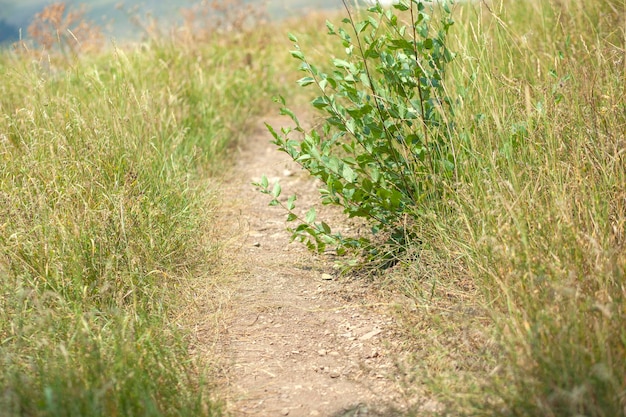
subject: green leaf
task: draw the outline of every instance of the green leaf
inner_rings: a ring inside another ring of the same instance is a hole
[[[402,195],[399,191],[395,190],[393,190],[390,197],[390,201],[393,208],[397,208],[400,207],[400,204],[402,200]]]
[[[326,97],[321,96],[316,98],[310,103],[316,108],[321,109],[322,109],[328,106],[328,101],[326,98]]]
[[[304,77],[300,79],[296,82],[301,86],[304,87],[309,85],[315,83],[315,79],[311,77]]]
[[[355,120],[353,119],[348,119],[347,121],[346,119],[345,126],[347,131],[353,134],[355,133]]]
[[[285,99],[282,95],[278,95],[273,97],[273,102],[280,104],[284,106],[286,105]]]
[[[289,116],[296,124],[297,128],[298,131],[302,131],[301,127],[300,126],[299,121],[297,117],[289,108],[283,107],[280,110],[280,114]]]
[[[295,234],[299,234],[303,232],[309,228],[310,227],[306,224],[299,224],[294,231]]]
[[[402,1],[395,4],[394,3],[393,7],[398,10],[403,11],[409,10],[410,7],[404,2]]]
[[[281,192],[281,187],[279,183],[277,181],[274,185],[273,189],[272,194],[273,197],[277,198],[280,196]]]
[[[369,59],[370,58],[375,59],[379,58],[380,54],[379,54],[378,50],[372,48],[366,50],[364,55],[365,59]]]
[[[354,182],[357,178],[357,176],[352,169],[348,165],[344,164],[343,164],[341,172],[341,176],[347,181],[351,183]]]
[[[305,243],[306,245],[308,250],[312,252],[318,252],[316,245],[310,240],[309,240]]]
[[[293,50],[289,52],[293,57],[302,61],[305,61],[305,58],[302,52],[298,50]]]
[[[295,43],[299,42],[298,41],[296,37],[296,36],[291,33],[288,33],[288,36],[289,40]]]
[[[297,220],[297,215],[296,215],[293,213],[289,213],[286,220],[287,222],[291,222]]]
[[[307,213],[306,212],[305,221],[306,223],[311,224],[315,221],[316,217],[316,211],[314,207],[311,207]]]
[[[295,195],[293,195],[289,197],[285,205],[288,210],[293,210],[295,207],[295,202],[297,198],[297,196]]]
[[[356,28],[356,33],[359,34],[363,32],[363,30],[365,30],[369,24],[369,22],[367,21],[360,21],[362,22],[357,22],[355,26]]]
[[[412,51],[413,47],[413,44],[409,41],[405,39],[394,39],[391,41],[391,45],[393,45],[393,49],[402,49],[406,51]]]
[[[373,186],[372,181],[367,178],[365,178],[362,183],[363,190],[368,193],[371,193]]]
[[[352,64],[351,64],[347,61],[340,59],[333,59],[333,65],[338,68],[350,69],[348,68],[350,68]]]
[[[335,34],[335,28],[333,24],[328,20],[326,20],[326,25],[329,31],[328,32],[329,35],[331,35]]]

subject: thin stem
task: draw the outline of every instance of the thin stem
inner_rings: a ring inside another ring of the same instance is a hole
[[[420,104],[420,110],[422,121],[422,127],[424,136],[424,140],[427,150],[427,156],[431,170],[434,174],[434,166],[430,152],[429,139],[429,135],[428,128],[426,124],[426,120],[423,95],[420,77],[418,76],[417,82],[418,92]],[[419,54],[417,48],[417,36],[415,24],[414,10],[413,6],[413,2],[411,0],[410,14],[411,12],[411,23],[413,35],[413,44],[416,64],[420,71],[424,72],[419,62]]]

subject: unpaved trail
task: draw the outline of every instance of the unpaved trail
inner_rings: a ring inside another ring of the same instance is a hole
[[[395,323],[388,313],[390,307],[378,299],[365,281],[338,279],[333,272],[332,260],[319,258],[307,252],[301,244],[290,242],[285,227],[285,213],[277,207],[268,207],[269,198],[255,190],[251,183],[266,174],[271,181],[280,179],[285,196],[297,192],[299,207],[304,210],[317,199],[316,185],[284,154],[276,150],[263,124],[259,121],[259,128],[243,146],[236,157],[236,167],[222,186],[222,207],[219,219],[231,240],[225,250],[225,262],[233,266],[233,273],[229,280],[232,287],[228,317],[223,327],[220,351],[228,358],[225,369],[228,409],[234,416],[397,416],[409,407],[408,395],[404,392],[396,363],[400,343],[394,339]],[[271,125],[280,126],[287,120],[272,118]]]

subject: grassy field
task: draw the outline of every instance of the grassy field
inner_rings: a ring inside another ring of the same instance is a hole
[[[474,415],[546,416],[626,416],[626,188],[626,18],[624,1],[598,1],[586,2],[496,2],[489,7],[460,6],[455,9],[454,49],[458,54],[447,85],[459,98],[456,117],[458,128],[451,142],[456,152],[458,178],[448,184],[445,207],[438,206],[420,219],[419,229],[427,244],[420,248],[424,262],[406,269],[397,279],[403,289],[423,306],[416,314],[403,315],[414,330],[417,341],[416,365],[433,390],[456,412]]]
[[[262,43],[242,42],[243,34],[225,42],[189,37],[174,40],[164,37],[133,48],[111,48],[107,51],[74,56],[55,47],[46,53],[3,51],[0,57],[0,361],[0,407],[4,416],[185,416],[219,415],[221,407],[211,391],[210,365],[188,355],[188,333],[176,317],[198,292],[211,284],[218,242],[208,240],[216,190],[208,189],[206,176],[224,169],[227,152],[249,129],[252,118],[266,109],[276,88]]]
[[[189,330],[176,319],[196,290],[212,281],[220,242],[208,241],[216,190],[208,188],[205,178],[223,170],[229,162],[229,148],[248,131],[252,117],[271,111],[271,96],[281,92],[290,103],[302,103],[310,96],[307,90],[283,87],[301,76],[288,58],[287,31],[295,33],[314,59],[326,60],[343,49],[324,34],[323,18],[309,18],[228,36],[182,30],[133,47],[113,47],[97,52],[75,54],[56,48],[43,55],[36,49],[0,52],[0,406],[7,416],[178,416],[221,415],[221,404],[212,389],[211,364],[189,355]],[[407,249],[415,260],[399,265],[382,283],[386,291],[400,291],[412,299],[412,308],[399,308],[398,317],[406,323],[407,345],[414,357],[406,381],[432,393],[446,408],[431,414],[535,416],[625,416],[626,412],[626,18],[624,0],[509,1],[454,6],[449,48],[458,53],[448,72],[447,87],[456,104],[455,133],[450,139],[456,160],[456,175],[445,183],[445,195],[436,203],[413,211],[415,232],[423,242]]]
[[[407,383],[432,394],[444,404],[431,414],[539,416],[626,416],[626,94],[626,4],[619,0],[545,2],[530,0],[456,5],[451,13],[456,23],[450,31],[448,46],[457,56],[447,68],[446,94],[454,99],[454,128],[444,145],[456,165],[452,175],[438,175],[439,196],[405,211],[411,230],[406,236],[418,236],[403,249],[409,258],[381,279],[384,291],[403,291],[412,301],[397,308],[407,330],[407,349],[413,353],[412,369],[408,369]],[[313,63],[332,75],[331,55],[348,60],[339,40],[296,31],[307,65]],[[364,110],[350,80],[341,101]],[[374,54],[369,67],[380,70]],[[315,153],[303,150],[304,155],[315,159]],[[412,19],[407,11],[399,19]],[[351,130],[352,123],[338,129]]]

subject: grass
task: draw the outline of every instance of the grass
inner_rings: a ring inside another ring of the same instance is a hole
[[[52,51],[48,61],[36,53],[0,53],[0,362],[0,406],[7,415],[61,416],[104,415],[180,416],[221,415],[222,406],[212,389],[211,360],[189,355],[191,334],[179,317],[192,301],[196,288],[214,285],[218,242],[208,241],[215,193],[204,179],[225,169],[230,148],[245,133],[253,116],[267,112],[271,96],[280,91],[300,107],[308,93],[282,87],[301,77],[289,57],[285,32],[292,30],[314,60],[341,53],[323,33],[325,24],[317,17],[258,29],[254,35],[213,36],[211,32],[180,30],[172,36],[156,31],[145,44],[76,55]],[[412,358],[406,382],[445,407],[416,410],[417,415],[626,416],[626,60],[625,5],[623,0],[563,1],[558,2],[502,0],[490,3],[455,5],[451,49],[459,53],[448,74],[448,93],[457,98],[456,131],[451,139],[457,162],[457,177],[443,181],[446,192],[441,201],[422,209],[413,226],[422,242],[406,249],[415,261],[402,263],[380,280],[385,289],[410,296],[413,308],[398,308]]]
[[[626,160],[625,135],[626,129],[625,60],[624,3],[599,1],[588,4],[565,2],[558,4],[533,3],[504,6],[498,22],[494,17],[478,18],[482,28],[466,32],[464,56],[481,56],[473,64],[467,63],[459,74],[470,92],[463,107],[467,135],[462,135],[464,184],[454,194],[464,232],[462,255],[492,306],[498,308],[494,320],[504,355],[502,372],[491,385],[509,415],[579,415],[602,416],[626,414],[626,335],[625,331],[626,307]],[[532,15],[542,17],[527,22],[521,17]],[[480,114],[481,122],[470,119]]]
[[[207,42],[196,38],[172,39],[164,36],[134,48],[115,47],[103,52],[72,56],[51,50],[44,60],[36,53],[14,54],[4,50],[0,56],[0,311],[0,406],[6,416],[203,416],[222,415],[222,406],[212,391],[211,362],[188,356],[189,332],[177,318],[179,313],[192,299],[194,290],[209,285],[217,255],[217,242],[206,241],[215,204],[214,193],[203,178],[224,168],[227,152],[247,131],[251,117],[262,112],[274,87],[263,53],[255,53],[255,63],[247,57],[263,45],[241,42],[243,33],[225,42]]]
[[[397,278],[405,292],[428,306],[416,316],[404,315],[409,324],[420,323],[415,361],[431,388],[454,414],[528,416],[626,416],[626,175],[626,42],[624,2],[598,0],[593,2],[497,2],[489,6],[459,5],[455,10],[457,40],[452,48],[459,53],[448,84],[460,98],[457,116],[458,129],[452,143],[457,151],[459,182],[449,184],[445,210],[436,209],[420,220],[420,234],[428,236],[426,247],[416,248],[424,264],[410,268]]]
[[[442,180],[446,191],[442,198],[411,213],[421,243],[408,244],[409,261],[384,276],[392,291],[401,291],[413,299],[414,309],[401,309],[398,316],[405,324],[414,359],[408,378],[446,405],[445,411],[417,410],[417,414],[469,415],[626,416],[626,156],[626,3],[616,0],[542,2],[531,0],[456,5],[450,48],[459,54],[449,71],[447,83],[449,94],[456,98],[456,128],[449,145],[455,151],[456,170],[454,178]],[[296,32],[304,51],[327,49],[318,55],[345,57],[336,46],[317,38],[311,46]]]

